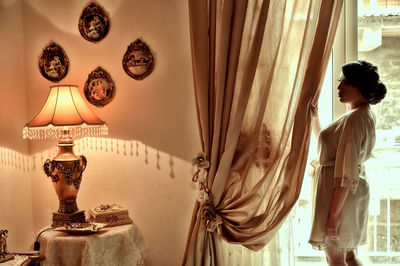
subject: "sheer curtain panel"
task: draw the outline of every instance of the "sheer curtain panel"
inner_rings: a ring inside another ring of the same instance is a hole
[[[225,265],[221,241],[242,245],[253,251],[261,249],[273,238],[298,198],[303,178],[310,134],[310,104],[316,102],[329,58],[343,0],[281,0],[277,1],[259,0],[188,0],[189,11],[192,57],[197,114],[202,150],[194,161],[197,171],[193,179],[198,185],[199,189],[188,236],[183,265]]]

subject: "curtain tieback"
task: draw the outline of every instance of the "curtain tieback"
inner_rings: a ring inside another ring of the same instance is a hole
[[[206,230],[210,232],[214,232],[217,229],[218,225],[224,223],[222,222],[222,218],[221,216],[217,214],[211,201],[209,201],[202,204],[202,216],[204,223],[205,221]]]
[[[199,181],[204,183],[207,180],[205,180],[207,172],[207,170],[210,166],[210,162],[209,162],[205,153],[203,152],[201,152],[197,154],[197,156],[192,161],[192,163],[195,167],[196,171],[192,179],[193,182],[197,182]]]
[[[206,187],[205,188],[204,183],[200,182],[199,183],[197,199],[199,201],[201,205],[202,219],[204,221],[206,228],[206,230],[210,232],[214,232],[216,228],[217,228],[219,224],[222,224],[222,218],[217,212],[215,209],[213,204],[211,191]]]
[[[192,161],[192,163],[195,167],[196,171],[192,179],[193,182],[198,182],[198,189],[197,200],[201,203],[202,220],[204,221],[207,231],[214,232],[217,228],[219,224],[222,224],[222,218],[215,210],[212,199],[212,195],[207,185],[207,180],[208,168],[210,167],[210,163],[205,153],[200,151]]]
[[[200,203],[204,204],[208,204],[212,202],[211,199],[211,193],[208,188],[207,183],[207,179],[206,181],[208,170],[207,172],[208,167],[209,169],[210,163],[207,159],[206,154],[203,152],[199,152],[201,153],[198,153],[197,157],[192,160],[192,164],[196,167],[196,171],[192,179],[193,182],[198,182],[198,186],[197,199]]]

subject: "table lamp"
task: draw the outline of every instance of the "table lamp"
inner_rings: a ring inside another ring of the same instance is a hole
[[[80,136],[99,136],[108,134],[108,128],[105,122],[98,118],[89,108],[85,103],[80,94],[76,85],[58,85],[50,87],[50,92],[47,100],[38,115],[35,116],[32,121],[26,124],[23,130],[23,138],[35,139],[58,138],[58,154],[51,160],[45,160],[43,169],[46,175],[51,178],[55,190],[59,200],[59,207],[58,212],[53,212],[52,222],[52,227],[60,226],[71,223],[80,223],[85,222],[85,216],[84,211],[79,211],[76,200],[82,177],[82,173],[86,167],[87,161],[84,155],[77,156],[73,153],[73,137]]]

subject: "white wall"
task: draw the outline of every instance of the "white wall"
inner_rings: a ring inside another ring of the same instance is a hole
[[[200,149],[194,101],[191,66],[187,0],[154,0],[148,1],[134,0],[98,1],[109,13],[111,21],[109,34],[101,42],[94,44],[83,39],[78,32],[78,19],[87,1],[71,0],[40,0],[32,1],[24,0],[22,4],[23,37],[17,37],[23,40],[26,90],[26,105],[20,104],[22,114],[27,107],[27,120],[17,122],[18,126],[9,130],[15,135],[20,133],[22,126],[40,110],[47,96],[51,82],[42,77],[38,68],[38,59],[42,51],[52,40],[63,46],[70,60],[69,74],[58,84],[76,84],[81,91],[89,73],[100,65],[111,74],[116,86],[115,100],[103,108],[97,108],[89,104],[92,110],[109,125],[110,136],[103,138],[89,139],[76,140],[78,153],[83,153],[88,159],[88,166],[84,174],[77,205],[84,210],[102,203],[117,202],[127,207],[134,221],[142,232],[151,253],[146,260],[146,265],[180,265],[183,254],[196,190],[191,181],[192,169],[190,161]],[[51,212],[57,209],[58,201],[50,181],[42,171],[42,161],[55,155],[55,140],[30,141],[30,154],[29,175],[31,179],[33,207],[33,232],[37,231],[51,222]],[[128,45],[139,37],[149,45],[155,59],[155,66],[152,74],[142,81],[133,80],[123,70],[121,61]],[[0,74],[1,82],[4,75]]]
[[[0,60],[0,93],[1,97],[0,112],[0,228],[9,230],[8,244],[10,249],[15,250],[26,250],[32,242],[32,238],[27,236],[33,236],[32,200],[30,178],[28,164],[28,142],[22,139],[22,130],[27,118],[25,79],[24,60],[24,43],[22,17],[22,6],[20,1],[12,0],[7,1],[0,1],[0,49],[1,53]]]

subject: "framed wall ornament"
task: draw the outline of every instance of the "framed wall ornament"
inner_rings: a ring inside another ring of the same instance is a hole
[[[139,39],[129,45],[123,57],[122,64],[125,71],[129,76],[137,80],[141,80],[145,78],[151,74],[153,70],[154,66],[154,61],[153,56],[147,44],[143,42]]]
[[[83,10],[79,20],[78,26],[80,33],[85,40],[95,43],[101,41],[107,34],[109,30],[109,18],[104,9],[99,5],[94,2],[90,2]]]
[[[53,82],[57,82],[63,79],[66,75],[68,71],[69,67],[69,60],[63,48],[55,42],[51,42],[43,51],[41,56],[39,59],[39,68],[42,76],[49,80]]]
[[[84,87],[84,94],[89,103],[97,107],[103,107],[112,101],[114,97],[115,93],[115,85],[109,73],[101,67],[98,67],[89,74]]]

